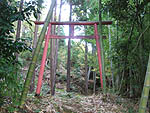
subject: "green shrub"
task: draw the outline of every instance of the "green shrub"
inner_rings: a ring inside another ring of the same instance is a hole
[[[22,81],[21,83],[22,79],[21,76],[18,74],[19,68],[20,67],[19,64],[15,64],[15,65],[11,63],[4,59],[0,59],[0,76],[1,74],[0,79],[0,100],[1,98],[0,103],[0,105],[5,104],[5,100],[6,98],[8,102],[9,99],[10,103],[13,102],[13,104],[19,104],[18,102],[19,96],[20,98],[20,93],[22,89]]]

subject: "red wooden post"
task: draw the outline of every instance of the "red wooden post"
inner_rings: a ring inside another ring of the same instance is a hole
[[[98,59],[99,67],[100,76],[101,84],[101,88],[103,88],[103,82],[102,73],[102,69],[101,56],[101,50],[99,40],[98,32],[97,28],[97,24],[94,24],[95,36],[96,40],[97,52]],[[101,37],[100,36],[100,38],[101,38]]]
[[[42,84],[42,82],[44,71],[46,59],[48,46],[51,33],[51,24],[49,24],[49,25],[46,37],[45,45],[43,53],[43,57],[42,58],[40,70],[39,74],[37,87],[36,91],[36,95],[40,95],[40,91]]]

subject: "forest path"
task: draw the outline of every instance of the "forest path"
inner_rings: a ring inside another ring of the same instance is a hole
[[[38,98],[31,95],[29,97],[27,101],[25,107],[26,105],[27,110],[33,113],[133,113],[133,110],[138,109],[138,105],[133,104],[130,100],[121,98],[119,98],[116,96],[109,94],[107,94],[103,95],[103,94],[87,96],[78,94],[79,93],[70,92],[68,93],[61,89],[57,89],[56,92],[55,96],[50,96],[50,94],[45,95]]]
[[[83,82],[82,77],[78,78],[77,80],[72,78],[71,82],[73,90],[72,92],[66,92],[66,84],[63,80],[64,80],[64,78],[60,78],[56,80],[56,91],[55,96],[50,96],[50,94],[46,94],[49,92],[50,88],[49,82],[49,78],[46,77],[48,76],[45,76],[41,91],[41,96],[39,97],[35,97],[34,94],[36,93],[29,94],[25,105],[25,113],[136,113],[135,111],[139,110],[138,109],[138,102],[133,100],[134,99],[122,98],[117,95],[108,93],[106,94],[102,94],[101,91],[98,91],[99,93],[95,95],[90,95],[86,96],[82,94],[80,94],[84,92],[84,86]],[[60,77],[65,77],[65,69],[63,66],[59,66],[61,67],[60,70],[57,71],[62,73]],[[28,68],[26,67],[22,73],[26,73]],[[49,70],[46,70],[45,75],[48,75],[49,72],[50,74]],[[37,81],[37,77],[36,75],[35,81]],[[77,83],[74,81],[78,81]],[[62,81],[60,82],[61,79]]]

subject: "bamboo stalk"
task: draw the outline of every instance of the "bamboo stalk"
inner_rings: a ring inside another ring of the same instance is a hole
[[[30,86],[30,81],[31,83],[32,76],[34,72],[36,63],[37,61],[37,57],[38,59],[39,53],[42,45],[43,39],[44,41],[46,31],[49,23],[52,16],[54,5],[55,7],[56,0],[52,0],[51,3],[51,5],[48,13],[43,27],[38,40],[36,48],[33,55],[32,59],[27,75],[24,86],[23,91],[21,97],[20,103],[20,107],[24,107],[23,106],[25,103],[25,99],[26,101],[28,91]]]
[[[102,32],[102,14],[101,9],[102,11],[102,5],[101,0],[99,0],[99,29],[100,27],[99,34],[100,38],[99,41],[101,50],[101,54],[102,68],[102,72],[103,84],[103,88],[104,94],[106,91],[106,87],[105,74],[105,69],[104,56],[104,49],[103,45]]]
[[[34,36],[32,48],[33,48],[32,55],[34,54],[34,51],[36,47],[38,36],[38,32],[39,26],[37,25],[35,25],[34,32]],[[35,87],[35,75],[36,75],[34,71],[34,74],[33,74],[30,86],[30,93],[32,93],[34,91]],[[38,12],[36,21],[40,21],[40,12],[39,14]],[[41,7],[42,5],[42,3],[38,5]]]
[[[145,80],[142,93],[141,99],[139,107],[139,113],[145,113],[148,99],[149,95],[150,85],[150,53],[149,55],[149,59],[147,69]]]

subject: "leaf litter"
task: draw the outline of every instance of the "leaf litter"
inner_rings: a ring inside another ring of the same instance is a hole
[[[131,103],[129,99],[124,99],[120,97],[110,94],[103,94],[93,95],[87,96],[83,95],[73,92],[67,92],[60,90],[57,89],[55,96],[50,96],[50,94],[47,94],[38,98],[33,96],[29,96],[27,101],[26,104],[27,108],[31,111],[31,110],[35,113],[127,113],[131,111],[134,111],[138,109],[138,104],[136,104],[132,102]]]

